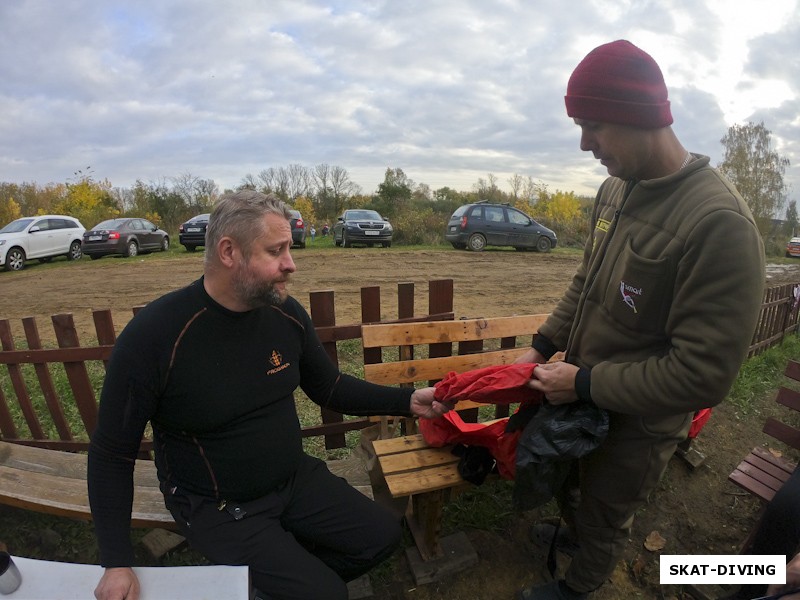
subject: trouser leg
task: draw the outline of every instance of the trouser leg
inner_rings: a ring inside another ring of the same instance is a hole
[[[659,422],[660,430],[649,431],[640,418],[612,413],[608,437],[600,448],[580,460],[580,501],[574,516],[579,545],[565,576],[567,584],[575,591],[588,592],[600,587],[612,573],[626,546],[635,511],[644,504],[649,493],[654,489],[677,445],[684,438],[690,423],[689,415],[664,419]]]
[[[800,543],[800,469],[795,469],[792,475],[780,489],[766,508],[753,542],[750,554],[784,554],[788,563],[798,550]]]
[[[271,599],[296,599],[321,598],[343,600],[347,598],[346,581],[364,573],[390,555],[399,543],[401,534],[399,522],[387,511],[329,472],[324,462],[307,456],[296,473],[284,486],[262,498],[244,503],[229,502],[223,510],[218,510],[218,503],[210,499],[179,492],[166,495],[167,505],[190,544],[213,563],[249,565],[253,585]]]

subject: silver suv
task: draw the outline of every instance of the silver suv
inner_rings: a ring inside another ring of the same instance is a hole
[[[70,261],[82,258],[82,238],[86,228],[74,217],[59,215],[40,215],[40,216],[20,218],[8,224],[0,230],[0,265],[4,265],[6,270],[18,271],[24,269],[27,259],[37,259],[45,263],[56,256],[65,255]]]

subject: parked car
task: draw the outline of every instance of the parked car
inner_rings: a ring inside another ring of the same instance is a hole
[[[785,257],[800,257],[800,237],[792,237],[787,244]]]
[[[85,232],[83,236],[83,252],[93,259],[97,259],[109,255],[121,255],[125,257],[131,257],[157,250],[168,251],[170,242],[167,232],[159,228],[147,219],[126,217],[107,220],[95,225],[92,229]]]
[[[511,246],[521,251],[531,249],[541,252],[548,252],[557,245],[557,236],[552,230],[542,225],[523,212],[507,204],[491,204],[487,200],[460,206],[451,216],[445,234],[445,239],[457,249],[469,249],[473,251],[483,251],[487,245],[496,246]]]
[[[211,213],[204,213],[193,217],[179,226],[179,241],[185,248],[188,252],[194,252],[197,247],[201,246],[205,247],[205,235]]]
[[[371,247],[378,243],[385,247],[391,247],[393,232],[391,224],[376,211],[363,209],[352,209],[345,211],[337,220],[333,228],[333,237],[335,246],[349,247],[358,244]]]
[[[4,265],[6,270],[22,271],[28,259],[38,259],[42,262],[46,262],[56,256],[65,255],[69,261],[82,258],[82,239],[85,229],[79,220],[69,216],[59,215],[41,215],[34,217],[26,217],[15,220],[0,229],[0,265]]]
[[[300,212],[297,210],[291,209],[292,218],[290,220],[293,242],[293,247],[305,248],[306,244],[306,232],[305,223]]]

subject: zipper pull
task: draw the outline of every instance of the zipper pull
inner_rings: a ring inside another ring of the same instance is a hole
[[[224,510],[227,504],[227,501],[224,499],[222,499],[219,504],[218,506],[218,510],[220,511]]]

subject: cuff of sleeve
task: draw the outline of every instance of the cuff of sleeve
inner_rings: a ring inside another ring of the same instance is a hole
[[[575,377],[575,388],[578,398],[581,400],[592,402],[591,391],[591,370],[586,368],[579,368],[579,369]]]
[[[531,346],[543,355],[548,361],[558,350],[554,343],[548,338],[540,334],[536,334],[533,338]]]

